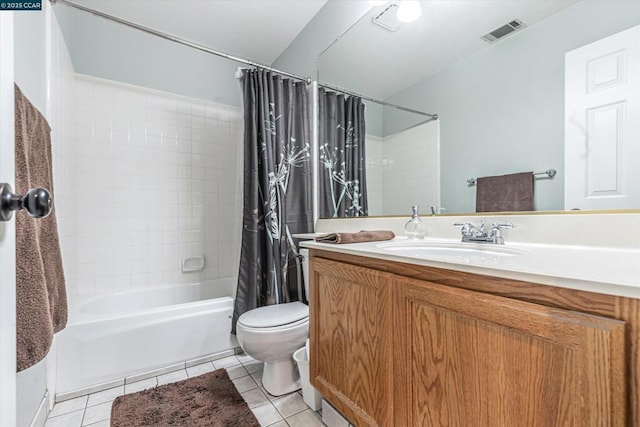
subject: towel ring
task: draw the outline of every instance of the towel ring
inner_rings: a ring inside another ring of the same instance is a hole
[[[0,221],[9,221],[13,215],[13,211],[25,209],[30,216],[36,218],[43,218],[49,215],[53,206],[53,202],[51,197],[49,191],[43,188],[35,188],[30,190],[23,196],[14,194],[11,186],[6,183],[0,183]]]

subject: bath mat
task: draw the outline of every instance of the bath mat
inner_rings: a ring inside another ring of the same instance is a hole
[[[111,417],[111,427],[177,426],[194,427],[234,427],[259,426],[259,423],[230,379],[225,369],[220,369],[215,371],[174,383],[165,385],[116,398],[112,406]]]

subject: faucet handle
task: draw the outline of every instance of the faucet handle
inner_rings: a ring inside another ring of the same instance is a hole
[[[452,225],[462,227],[461,229],[461,233],[463,236],[467,236],[471,235],[472,224],[468,222],[456,222]]]
[[[499,223],[497,222],[492,224],[492,229],[499,229],[497,230],[504,229],[511,229],[516,227],[515,224],[511,223]]]
[[[490,237],[492,238],[494,243],[499,244],[504,244],[504,240],[501,234],[501,230],[504,228],[509,229],[515,228],[515,225],[512,223],[499,223],[497,222],[492,224],[490,233]]]
[[[468,237],[472,236],[477,238],[482,237],[486,237],[487,235],[485,229],[485,221],[481,220],[479,228],[470,222],[463,222],[465,223],[458,222],[454,223],[454,226],[461,226],[461,234]]]

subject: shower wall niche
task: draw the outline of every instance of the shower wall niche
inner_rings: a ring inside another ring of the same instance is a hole
[[[75,130],[77,153],[77,185],[79,200],[77,212],[78,280],[72,296],[81,300],[97,295],[134,289],[200,281],[237,275],[241,220],[242,112],[239,108],[88,76],[76,75]],[[200,255],[205,257],[204,269],[197,272],[181,272],[183,258]]]

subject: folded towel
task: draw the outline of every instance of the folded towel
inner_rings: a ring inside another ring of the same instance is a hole
[[[325,243],[330,243],[341,244],[390,240],[396,236],[392,231],[367,231],[363,230],[355,233],[332,233],[316,237],[314,241]]]
[[[507,175],[477,178],[476,203],[476,212],[530,211],[534,210],[533,203],[534,179],[532,171]]]
[[[45,357],[48,352],[55,332],[62,330],[67,324],[67,305],[65,283],[54,207],[47,217],[39,219],[30,218],[25,211],[16,212],[16,313],[17,345],[17,370],[21,371],[33,365]],[[44,117],[15,86],[15,185],[17,194],[25,194],[30,188],[44,187],[54,194],[53,187],[50,128]]]

